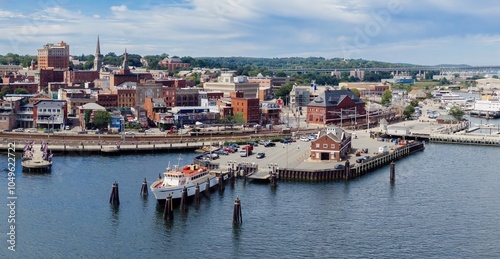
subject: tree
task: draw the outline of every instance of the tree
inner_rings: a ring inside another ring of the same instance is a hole
[[[388,89],[386,90],[382,93],[381,102],[381,104],[384,105],[384,106],[389,104],[390,102],[391,104],[392,98],[392,92]]]
[[[281,97],[284,100],[286,100],[286,98],[290,93],[293,88],[293,83],[290,82],[283,85],[276,91],[275,92],[275,98],[277,98],[277,99]]]
[[[10,87],[6,85],[7,86],[3,86],[0,91],[0,98],[3,98],[5,95],[10,94]]]
[[[14,94],[29,94],[28,90],[27,90],[23,88],[17,88],[14,90]]]
[[[492,78],[498,79],[500,77],[497,75],[493,75]]]
[[[350,90],[350,91],[357,95],[359,98],[361,94],[360,92],[357,88],[353,88],[351,89]]]
[[[434,97],[431,92],[427,92],[426,95],[426,99],[432,99]]]
[[[244,117],[242,112],[238,112],[234,114],[233,119],[234,117],[234,122],[237,124],[242,124],[246,123],[246,119]]]
[[[452,107],[451,107],[448,113],[450,115],[456,119],[456,120],[460,120],[462,119],[464,115],[464,111],[458,106],[454,106]]]
[[[417,107],[419,105],[419,101],[415,99],[414,99],[410,101],[410,105],[414,107]]]
[[[411,117],[415,112],[415,108],[411,105],[407,105],[409,106],[406,106],[403,112],[404,117],[407,119]]]
[[[278,77],[285,77],[288,75],[286,73],[282,71],[277,71],[279,72],[276,72],[275,76]]]
[[[96,111],[94,115],[94,118],[93,123],[96,128],[103,128],[108,127],[108,126],[111,121],[111,116],[109,112],[105,111]]]
[[[84,119],[85,127],[88,127],[90,122],[90,119],[92,112],[91,110],[85,110],[84,115]]]

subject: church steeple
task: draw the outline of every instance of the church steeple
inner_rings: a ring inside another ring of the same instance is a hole
[[[100,71],[102,67],[102,59],[103,57],[100,52],[100,44],[99,37],[98,35],[97,40],[96,51],[94,61],[94,65],[93,69],[97,71]]]
[[[121,71],[121,74],[128,74],[130,73],[130,69],[128,63],[127,55],[127,51],[125,47],[125,49],[124,58]]]

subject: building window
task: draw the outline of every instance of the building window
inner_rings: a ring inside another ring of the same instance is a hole
[[[323,148],[328,148],[328,144],[323,144]]]
[[[331,144],[331,148],[334,149],[335,149],[335,144]]]
[[[319,148],[320,146],[320,144],[318,143],[316,143],[316,148]]]

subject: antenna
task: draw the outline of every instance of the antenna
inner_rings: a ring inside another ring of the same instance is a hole
[[[181,168],[178,166],[180,166],[181,156],[183,154],[179,154],[179,155],[178,161],[177,168]]]

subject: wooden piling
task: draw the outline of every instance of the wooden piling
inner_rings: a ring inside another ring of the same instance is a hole
[[[220,192],[223,192],[225,188],[224,183],[224,181],[222,173],[218,175],[218,188]]]
[[[114,205],[117,206],[120,204],[119,197],[118,185],[116,181],[112,184],[112,191],[111,193],[109,202]]]
[[[186,212],[187,210],[187,199],[188,197],[187,192],[187,188],[184,186],[181,192],[181,195],[180,208],[182,212]]]
[[[205,194],[208,198],[210,195],[210,179],[207,179],[207,181],[205,190]]]
[[[393,160],[390,165],[390,181],[395,181],[395,164]]]
[[[169,193],[168,196],[167,195],[165,203],[164,214],[163,215],[164,219],[169,221],[173,220],[173,202],[172,197]]]
[[[195,204],[199,204],[200,200],[200,188],[198,183],[197,182],[195,189]]]
[[[272,172],[271,175],[270,179],[271,185],[271,187],[276,187],[277,185],[277,177],[275,172]]]
[[[148,191],[147,182],[146,178],[144,178],[141,189],[141,196],[148,196]]]
[[[240,225],[242,224],[242,220],[241,203],[239,198],[238,196],[235,200],[234,204],[233,217],[233,225]]]

